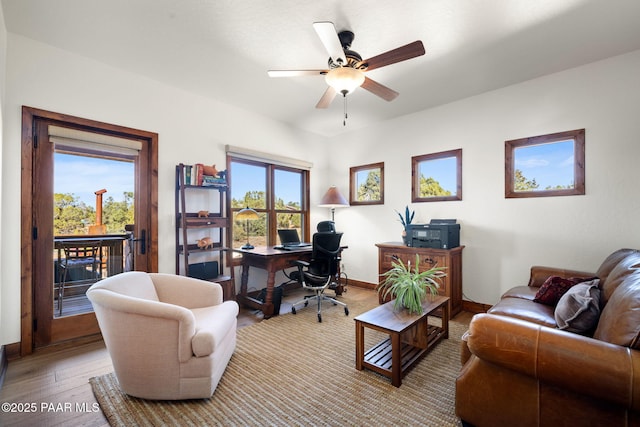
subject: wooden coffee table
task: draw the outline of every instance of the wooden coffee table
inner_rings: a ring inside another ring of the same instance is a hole
[[[409,314],[405,308],[394,312],[393,305],[394,300],[355,317],[356,335],[356,370],[367,368],[390,378],[394,386],[399,387],[406,372],[411,368],[431,349],[443,338],[448,338],[449,332],[448,326],[450,310],[448,297],[438,296],[427,299],[422,305],[423,311],[421,315]],[[364,346],[365,336],[365,327],[389,334],[389,338],[383,340],[365,352]],[[442,326],[429,325],[427,317],[440,308]]]

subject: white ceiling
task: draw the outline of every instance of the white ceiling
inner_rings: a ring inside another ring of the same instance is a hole
[[[22,35],[229,104],[237,106],[321,135],[331,136],[540,76],[627,52],[640,49],[640,0],[323,0],[1,0],[8,31]],[[268,69],[325,69],[328,56],[312,27],[314,21],[333,21],[338,31],[348,29],[356,33],[352,48],[365,59],[416,40],[422,40],[427,51],[424,56],[371,71],[367,76],[399,92],[401,96],[388,103],[361,88],[349,96],[349,119],[345,128],[342,123],[343,104],[339,96],[326,111],[313,108],[327,87],[322,77],[268,78]]]

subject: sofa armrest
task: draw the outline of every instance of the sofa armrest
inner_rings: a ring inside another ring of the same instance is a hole
[[[206,307],[222,304],[223,300],[223,292],[220,284],[184,276],[170,274],[156,273],[148,273],[156,289],[157,294],[160,301],[184,307],[190,309]]]
[[[541,266],[532,266],[531,268],[528,286],[535,287],[541,287],[545,280],[551,276],[559,276],[565,278],[570,278],[574,277],[587,278],[596,277],[595,273],[560,268]]]
[[[635,411],[640,410],[640,375],[634,377],[634,372],[640,372],[640,352],[579,335],[507,317],[487,314],[477,314],[472,320],[469,327],[468,344],[470,351],[477,357],[488,362],[533,378],[541,382],[623,406]]]

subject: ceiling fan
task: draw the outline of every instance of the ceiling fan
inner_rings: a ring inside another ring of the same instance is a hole
[[[399,93],[365,76],[364,73],[385,66],[417,57],[425,54],[425,50],[421,41],[416,41],[380,54],[364,61],[356,51],[349,50],[354,38],[354,33],[350,31],[337,32],[332,22],[316,22],[312,25],[330,56],[328,63],[328,69],[306,70],[268,70],[268,76],[274,77],[314,76],[319,75],[325,76],[325,80],[329,86],[317,104],[315,108],[326,108],[331,104],[337,93],[342,93],[346,100],[346,95],[361,86],[365,89],[387,101],[391,101],[397,97]]]

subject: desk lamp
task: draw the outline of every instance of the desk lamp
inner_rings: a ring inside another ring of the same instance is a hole
[[[247,250],[254,249],[254,246],[250,244],[249,239],[249,220],[255,220],[259,219],[258,213],[254,210],[250,208],[246,207],[238,212],[236,215],[236,220],[246,220],[246,225],[247,243],[240,248]]]
[[[320,202],[319,207],[327,207],[331,209],[331,218],[333,222],[334,220],[335,208],[342,208],[349,207],[349,203],[345,198],[339,191],[336,186],[331,186],[322,198]]]

